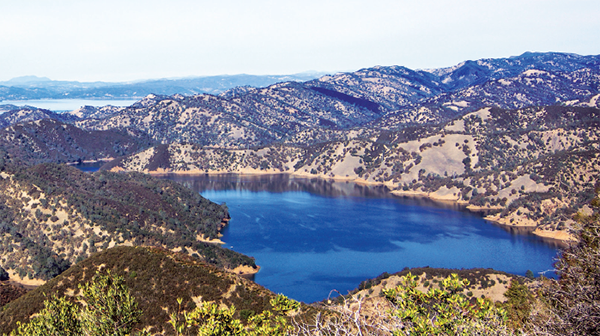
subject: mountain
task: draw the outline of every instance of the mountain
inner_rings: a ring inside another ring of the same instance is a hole
[[[549,72],[572,72],[586,68],[598,68],[600,65],[600,58],[597,56],[585,56],[569,53],[563,53],[549,52],[545,53],[533,52],[526,52],[521,55],[507,58],[503,58],[493,59],[491,58],[474,61],[466,61],[452,67],[439,69],[424,70],[440,77],[441,81],[447,85],[452,89],[458,89],[477,84],[481,84],[486,81],[514,77],[528,70],[534,69]]]
[[[109,105],[101,107],[90,106],[86,105],[78,109],[71,111],[63,113],[62,115],[68,115],[73,116],[79,119],[102,119],[119,113],[125,108],[121,107],[117,107]]]
[[[46,77],[30,76],[23,76],[19,77],[13,78],[8,81],[4,82],[0,82],[1,84],[10,85],[35,85],[40,83],[44,83],[51,82],[52,80]]]
[[[5,113],[8,112],[16,110],[22,110],[27,109],[32,110],[36,110],[37,108],[30,106],[18,106],[11,104],[0,104],[0,115]]]
[[[352,129],[362,133],[375,129],[397,130],[412,125],[441,123],[488,106],[510,109],[587,100],[599,93],[600,65],[599,56],[584,56],[554,53],[528,53],[507,59],[488,59],[464,62],[452,68],[432,70],[412,70],[397,66],[368,68],[352,73],[338,74],[304,82],[284,82],[261,88],[239,87],[216,96],[208,94],[190,95],[150,95],[128,108],[85,108],[68,114],[81,120],[73,124],[86,130],[106,130],[116,128],[133,128],[160,143],[189,142],[205,146],[239,147],[262,146],[275,142],[305,146],[327,141],[348,139],[347,132]]]
[[[267,88],[255,89],[241,97],[225,98],[205,94],[188,97],[176,95],[170,97],[150,95],[120,113],[105,119],[88,119],[74,123],[85,130],[104,130],[114,128],[131,127],[145,132],[156,141],[164,143],[176,141],[197,143],[201,145],[238,146],[256,146],[284,140],[286,137],[308,129],[343,129],[359,126],[378,117],[379,113],[363,106],[323,94],[297,83],[292,82],[273,85]]]
[[[448,121],[465,114],[490,106],[511,109],[587,100],[600,92],[600,70],[598,56],[580,56],[557,54],[526,55],[508,60],[482,60],[477,62],[478,66],[489,70],[485,82],[481,74],[471,79],[464,68],[475,66],[468,62],[446,71],[415,71],[399,66],[370,68],[351,73],[323,77],[303,83],[291,82],[275,84],[264,88],[241,88],[215,96],[206,94],[190,96],[177,95],[169,96],[150,95],[120,113],[104,119],[79,121],[76,125],[88,130],[102,130],[118,127],[134,127],[150,135],[154,140],[164,143],[175,142],[191,142],[206,146],[238,147],[267,145],[273,142],[301,145],[309,145],[325,141],[346,139],[345,131],[365,129],[397,130],[411,125],[432,124]],[[539,58],[541,70],[533,69],[532,61]],[[443,83],[450,81],[457,82],[460,78],[462,85]]]
[[[167,95],[179,94],[192,95],[202,93],[218,94],[227,90],[240,86],[248,86],[261,87],[280,82],[293,81],[307,81],[323,74],[308,72],[290,75],[230,75],[195,77],[176,79],[163,79],[147,80],[125,83],[101,82],[54,81],[45,77],[27,76],[19,77],[0,83],[0,100],[53,99],[76,98],[83,99],[89,99],[140,98],[150,94]]]
[[[514,77],[507,77],[491,80],[455,91],[438,95],[421,101],[415,106],[407,106],[386,115],[371,125],[375,127],[389,129],[396,128],[400,125],[414,123],[414,115],[428,115],[430,120],[441,121],[489,106],[493,106],[508,109],[514,109],[532,106],[542,106],[558,104],[574,100],[581,100],[588,99],[600,92],[600,66],[595,69],[590,68],[579,69],[569,73],[557,72],[551,72],[534,69],[527,70]]]
[[[464,62],[449,68],[426,70],[413,70],[398,66],[366,68],[353,73],[337,74],[333,76],[326,76],[307,82],[307,85],[341,93],[357,98],[369,99],[383,107],[384,114],[374,127],[389,127],[426,121],[441,121],[488,106],[496,106],[504,108],[518,108],[535,105],[549,105],[566,100],[570,96],[576,96],[579,100],[599,93],[600,56],[581,56],[573,54],[551,53],[525,53],[519,56],[501,59],[485,59]]]
[[[3,165],[0,175],[0,227],[3,237],[0,249],[3,259],[2,267],[8,271],[11,278],[48,280],[64,271],[70,265],[87,257],[92,253],[118,245],[157,246],[186,252],[200,260],[232,270],[239,266],[256,267],[253,259],[230,250],[222,248],[218,245],[219,230],[228,222],[228,211],[225,205],[218,205],[203,198],[198,194],[176,183],[155,179],[147,175],[137,174],[117,174],[105,172],[87,174],[67,165],[46,164],[25,168]]]
[[[48,110],[35,108],[20,108],[12,109],[4,113],[0,114],[0,129],[19,123],[23,122],[34,121],[45,119],[62,120],[69,120],[68,116],[64,116]]]
[[[5,100],[16,100],[39,99],[51,97],[55,94],[50,91],[44,88],[23,88],[15,86],[10,86],[0,85],[0,101]]]
[[[18,123],[0,130],[0,149],[8,155],[11,161],[29,164],[35,164],[51,162],[60,163],[69,163],[87,161],[93,161],[133,154],[139,151],[152,146],[156,143],[144,134],[132,129],[112,129],[104,131],[86,131],[67,123],[51,119],[43,119],[34,121]]]

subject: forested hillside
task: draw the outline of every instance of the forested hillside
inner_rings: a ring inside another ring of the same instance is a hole
[[[0,221],[2,266],[15,277],[48,280],[62,272],[75,262],[83,260],[91,254],[118,245],[142,245],[157,246],[183,251],[209,263],[232,269],[240,265],[255,267],[254,259],[221,247],[217,244],[203,241],[218,238],[220,229],[225,225],[228,218],[228,211],[226,205],[217,205],[179,184],[157,179],[141,174],[118,174],[106,172],[87,174],[69,166],[53,164],[44,164],[25,169],[7,165],[0,174]]]
[[[108,159],[133,154],[151,146],[156,143],[142,132],[131,129],[114,129],[103,131],[85,131],[71,124],[52,119],[42,119],[33,121],[18,123],[0,130],[0,151],[4,151],[12,161],[30,165],[49,162],[60,163],[73,163],[91,160]]]

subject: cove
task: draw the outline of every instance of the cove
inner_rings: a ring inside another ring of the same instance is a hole
[[[361,281],[378,276],[384,272],[395,273],[406,267],[489,268],[522,275],[528,270],[553,277],[553,260],[557,254],[557,246],[547,242],[534,235],[514,233],[486,221],[479,215],[468,212],[454,204],[436,203],[430,200],[394,197],[385,187],[359,185],[355,183],[293,177],[289,175],[265,175],[255,176],[228,174],[224,175],[170,175],[163,177],[181,183],[217,203],[226,202],[232,219],[223,232],[224,247],[255,257],[262,270],[253,277],[256,282],[273,291],[304,302],[325,300],[333,289],[345,294],[358,286]]]

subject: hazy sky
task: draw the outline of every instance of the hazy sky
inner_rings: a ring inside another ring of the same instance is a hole
[[[570,52],[585,55],[600,54],[600,0],[505,0],[499,1],[477,0],[371,0],[365,1],[343,0],[294,1],[240,0],[202,1],[171,0],[167,1],[91,0],[0,0],[0,81],[26,75],[44,76],[57,80],[100,81],[127,81],[140,79],[230,74],[288,74],[306,71],[352,71],[376,65],[402,65],[411,68],[433,68],[451,66],[464,60],[515,56],[527,51],[551,51]]]

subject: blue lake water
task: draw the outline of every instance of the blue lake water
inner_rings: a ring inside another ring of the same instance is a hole
[[[308,303],[325,299],[334,288],[343,294],[357,287],[361,281],[378,276],[384,272],[395,273],[406,267],[489,268],[522,275],[529,269],[536,273],[551,270],[557,247],[533,235],[512,232],[483,220],[482,216],[465,211],[455,205],[435,203],[427,200],[393,197],[385,188],[363,186],[352,183],[296,178],[285,175],[251,176],[229,175],[167,176],[199,192],[205,197],[217,203],[227,202],[232,219],[222,234],[227,248],[255,257],[261,269],[253,280],[273,291]]]
[[[100,107],[108,105],[117,106],[129,106],[139,100],[114,100],[92,99],[40,99],[36,100],[8,100],[0,101],[0,105],[6,104],[10,104],[18,106],[22,106],[26,105],[46,109],[53,111],[72,111],[86,105]]]

